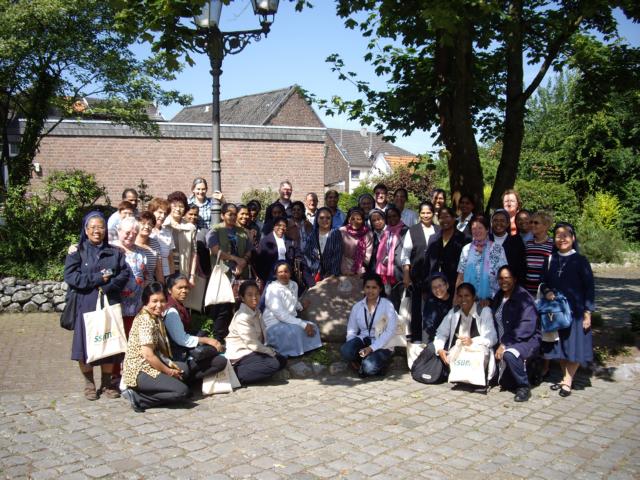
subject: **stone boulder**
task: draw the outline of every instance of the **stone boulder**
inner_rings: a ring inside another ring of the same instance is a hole
[[[36,312],[40,309],[39,308],[37,304],[31,301],[29,301],[24,305],[22,310],[26,313],[31,313]]]
[[[20,290],[13,294],[12,299],[13,302],[22,303],[26,302],[30,300],[32,296],[31,292],[30,292],[26,290]]]
[[[53,304],[47,302],[47,303],[42,304],[40,307],[40,311],[45,312],[53,312],[55,308]]]
[[[31,300],[38,305],[41,305],[47,302],[47,297],[44,295],[40,293],[38,293],[34,295]]]
[[[14,277],[7,277],[2,279],[2,284],[6,286],[14,287],[16,284],[17,279]]]
[[[5,312],[12,313],[17,313],[22,311],[22,306],[18,303],[11,303],[9,306],[4,309]]]
[[[362,280],[358,277],[339,276],[341,277],[330,277],[318,283],[304,294],[302,298],[303,304],[305,300],[309,302],[309,306],[301,312],[300,317],[317,323],[320,329],[322,341],[339,343],[345,341],[348,318],[353,305],[363,298]]]

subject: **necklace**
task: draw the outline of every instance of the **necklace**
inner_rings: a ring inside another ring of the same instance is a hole
[[[559,257],[558,262],[559,260],[559,266],[557,274],[559,278],[560,276],[561,278],[564,269],[568,262],[569,258],[563,259],[562,257]]]

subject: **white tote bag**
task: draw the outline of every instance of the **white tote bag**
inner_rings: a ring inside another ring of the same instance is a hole
[[[400,304],[395,333],[390,339],[384,347],[388,349],[392,349],[395,347],[407,347],[407,342],[406,337],[409,332],[411,317],[411,298],[404,293]],[[376,336],[381,335],[386,326],[386,322],[380,322],[380,325],[376,325]]]
[[[228,303],[235,303],[235,299],[230,281],[226,274],[228,268],[225,264],[220,262],[220,250],[217,256],[216,263],[212,270],[211,276],[206,290],[204,306]]]
[[[123,324],[121,308],[120,304],[109,305],[107,296],[99,289],[96,311],[84,313],[83,316],[85,328],[85,341],[87,356],[87,363],[114,355],[122,353],[126,351],[127,343]],[[101,299],[103,300],[104,308],[101,308]]]
[[[205,377],[202,384],[202,394],[206,395],[226,393],[232,393],[234,388],[239,388],[241,385],[235,373],[235,371],[228,358],[226,366],[221,372]]]
[[[450,372],[448,378],[448,383],[466,383],[479,386],[486,386],[486,378],[485,365],[488,358],[488,349],[480,345],[463,346],[461,345],[457,348],[458,344],[451,349],[456,352],[450,352],[449,362],[450,360]]]
[[[203,310],[203,301],[207,287],[207,283],[206,278],[196,274],[195,277],[195,286],[189,290],[189,292],[184,302],[184,306],[192,310],[200,312]]]
[[[426,347],[426,344],[422,343],[412,343],[408,342],[406,347],[407,351],[407,360],[408,368],[411,369],[413,364],[420,354]]]

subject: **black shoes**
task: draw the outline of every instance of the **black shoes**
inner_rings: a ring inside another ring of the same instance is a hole
[[[526,387],[519,387],[516,391],[514,399],[515,402],[525,402],[529,400],[531,396],[530,388]]]
[[[139,406],[136,401],[135,396],[131,390],[129,389],[125,389],[121,394],[122,397],[128,400],[133,410],[138,413],[141,413],[145,411],[145,409]]]

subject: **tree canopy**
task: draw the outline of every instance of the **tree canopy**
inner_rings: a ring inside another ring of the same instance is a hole
[[[165,91],[159,86],[158,81],[173,79],[173,74],[165,68],[162,55],[139,60],[129,47],[138,38],[115,30],[117,12],[111,3],[97,0],[0,0],[0,127],[2,135],[2,162],[8,162],[11,185],[23,185],[29,182],[32,161],[42,139],[51,129],[45,130],[47,117],[55,110],[59,122],[65,118],[82,116],[74,107],[76,100],[97,95],[103,101],[91,110],[114,122],[126,124],[153,134],[158,129],[148,118],[146,109],[151,104],[187,103],[190,98],[173,91]],[[27,120],[21,135],[18,156],[9,160],[8,135],[18,117]]]
[[[562,68],[576,51],[576,41],[582,32],[597,31],[607,40],[616,39],[616,23],[612,10],[618,6],[630,18],[638,19],[640,8],[632,1],[585,0],[572,2],[537,0],[513,0],[505,2],[479,2],[475,0],[435,0],[427,2],[415,0],[337,0],[337,10],[348,28],[359,29],[369,41],[365,58],[373,67],[375,74],[388,80],[386,89],[376,89],[349,70],[337,53],[329,58],[340,78],[354,83],[361,97],[352,100],[336,98],[316,101],[330,112],[347,112],[351,118],[376,126],[378,130],[409,134],[416,130],[435,130],[438,143],[444,146],[448,164],[451,190],[455,198],[463,192],[474,195],[478,205],[482,205],[483,172],[480,165],[476,134],[487,140],[499,140],[502,147],[501,157],[490,203],[496,206],[502,192],[514,184],[519,165],[527,100],[532,96],[549,70]],[[536,72],[531,81],[524,84],[524,62],[535,65]]]

